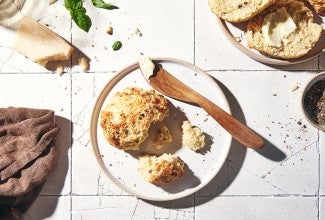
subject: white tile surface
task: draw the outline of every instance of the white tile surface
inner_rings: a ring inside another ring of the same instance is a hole
[[[105,85],[113,75],[113,73],[97,73],[95,74],[72,74],[72,81],[74,82],[72,86],[72,97],[73,103],[72,108],[73,138],[74,146],[72,150],[73,154],[72,153],[73,158],[79,158],[72,161],[72,169],[78,171],[72,173],[72,193],[78,195],[119,195],[123,192],[111,182],[108,179],[102,172],[96,161],[90,142],[89,133],[90,117],[98,95]],[[82,169],[85,172],[77,172]]]
[[[140,1],[116,2],[120,9],[110,11],[100,10],[89,10],[89,16],[93,18],[93,25],[89,33],[85,33],[74,25],[72,31],[72,43],[88,56],[91,61],[91,67],[90,71],[102,71],[113,70],[118,71],[123,67],[137,61],[140,52],[153,56],[168,57],[177,57],[192,62],[194,57],[193,50],[194,35],[193,12],[193,1],[181,0],[173,2],[173,8],[165,1],[159,1],[154,4],[149,0],[142,0]],[[123,47],[118,51],[112,51],[112,44],[118,40],[122,41]],[[108,35],[105,31],[110,25],[113,29],[113,35]],[[143,35],[140,37],[134,34],[134,31],[138,28]],[[90,9],[90,4],[85,2],[86,7]]]
[[[83,196],[73,196],[72,199],[73,208],[72,206],[72,219],[101,219],[109,213],[108,219],[134,219],[138,220],[143,219],[182,219],[187,220],[194,219],[194,210],[193,206],[194,201],[192,197],[188,197],[180,200],[176,202],[160,203],[156,205],[137,199],[133,197],[125,196],[120,197],[112,196],[96,196],[98,197],[90,196],[85,197]],[[175,210],[170,210],[172,208]]]
[[[320,211],[319,214],[320,220],[324,220],[325,218],[325,197],[321,197],[320,199],[319,210]]]
[[[268,142],[263,150],[256,151],[243,149],[235,143],[228,157],[228,162],[225,168],[225,176],[227,181],[221,181],[230,185],[224,193],[232,195],[261,195],[284,194],[292,194],[315,195],[318,191],[318,150],[316,144],[318,140],[318,132],[305,121],[300,111],[293,111],[293,109],[299,109],[300,100],[302,89],[291,92],[291,87],[296,84],[302,87],[311,74],[307,73],[301,73],[297,76],[289,72],[267,72],[261,77],[259,72],[234,72],[210,72],[218,81],[226,87],[225,91],[230,101],[233,113],[238,119],[243,120],[253,129],[257,130]],[[211,191],[206,188],[207,191],[202,194],[206,195],[221,193],[213,187]],[[301,180],[300,175],[295,175],[299,172],[302,175],[308,176],[308,178]],[[255,80],[255,87],[248,82]],[[212,186],[218,184],[209,184]]]
[[[112,219],[131,219],[134,212],[138,204],[139,200],[133,197],[118,197],[110,196],[106,197],[96,196],[97,197],[91,196],[84,197],[82,196],[73,196],[72,199],[72,219],[99,219],[103,218]]]
[[[105,10],[92,7],[90,1],[84,2],[88,15],[93,19],[92,27],[88,33],[83,32],[70,20],[70,16],[63,6],[64,0],[59,1],[40,10],[43,3],[38,5],[33,17],[56,32],[90,58],[90,71],[86,73],[80,71],[80,67],[76,66],[65,69],[66,73],[61,77],[27,59],[22,55],[11,50],[11,42],[15,32],[0,27],[0,107],[15,106],[52,109],[56,111],[58,125],[61,129],[58,139],[59,154],[57,167],[49,177],[40,195],[28,212],[24,214],[23,219],[276,219],[325,219],[325,133],[317,130],[307,123],[300,110],[301,95],[305,84],[315,74],[325,70],[325,54],[306,62],[290,66],[273,66],[260,63],[249,58],[233,46],[223,34],[208,6],[207,0],[152,1],[148,0],[113,2],[120,8],[115,10]],[[89,124],[92,111],[97,97],[104,86],[116,73],[130,64],[136,62],[140,52],[156,57],[173,57],[193,63],[210,74],[218,83],[226,95],[234,116],[261,135],[267,142],[265,148],[257,151],[242,147],[238,142],[233,141],[227,160],[218,174],[208,185],[194,195],[179,200],[167,202],[151,202],[140,200],[127,194],[110,181],[101,170],[92,151],[89,135]],[[119,51],[113,51],[110,46],[118,39],[124,44]],[[113,35],[108,35],[105,31],[108,26],[113,27]],[[138,28],[143,36],[138,36],[133,32]],[[298,89],[293,92],[292,88],[297,85]]]
[[[319,144],[320,158],[320,163],[319,167],[320,171],[320,195],[321,195],[325,196],[325,133],[323,132],[319,132],[320,134]]]
[[[251,197],[240,197],[236,198],[230,197],[219,197],[209,200],[203,197],[196,198],[196,204],[198,204],[195,211],[196,219],[235,219],[239,218],[244,220],[247,219],[318,219],[317,213],[318,207],[317,198],[313,197]]]

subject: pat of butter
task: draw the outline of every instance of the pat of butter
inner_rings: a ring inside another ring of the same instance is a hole
[[[284,42],[287,36],[293,32],[297,27],[295,23],[289,14],[283,6],[282,8],[277,11],[266,16],[263,23],[262,30],[262,34],[268,45],[273,46],[279,47],[281,46],[281,42]]]
[[[139,63],[140,69],[142,73],[146,79],[147,80],[149,80],[150,76],[152,76],[154,74],[155,64],[153,63],[151,58],[147,56],[143,55],[142,54],[139,58]]]

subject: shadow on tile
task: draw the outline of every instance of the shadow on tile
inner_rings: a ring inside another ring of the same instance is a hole
[[[222,167],[212,181],[196,193],[195,195],[202,196],[199,203],[194,204],[197,205],[203,204],[211,200],[219,195],[225,191],[232,183],[236,178],[241,169],[242,165],[244,162],[246,155],[247,148],[240,144],[240,143],[233,139],[231,145],[230,151],[226,160]],[[245,117],[243,112],[238,102],[232,93],[221,83],[215,79],[216,82],[220,87],[224,93],[229,103],[231,111],[233,116],[241,122],[245,124]],[[264,157],[276,161],[281,161],[285,159],[286,155],[279,149],[271,143],[266,141],[265,147],[255,152],[257,152]],[[145,201],[151,204],[157,206],[168,208],[170,206],[170,202],[163,202]],[[228,169],[229,163],[234,163],[238,166],[234,166],[232,169]],[[188,205],[184,204],[184,208],[188,208]]]
[[[233,116],[237,119],[244,124],[246,124],[245,116],[244,115],[239,104],[236,99],[231,92],[225,86],[215,79],[216,82],[220,87],[225,94],[229,103],[231,110]],[[255,151],[264,157],[273,161],[282,161],[287,158],[286,157],[285,153],[278,148],[276,146],[264,139],[265,143],[264,147],[260,149],[259,149]],[[232,146],[235,145],[244,148],[242,145],[237,142],[237,141],[233,140]],[[236,161],[234,162],[241,165],[243,163],[239,163]],[[229,155],[233,155],[231,151]]]
[[[90,58],[87,56],[80,50],[76,47],[74,47],[74,50],[72,54],[70,59],[65,61],[51,61],[46,64],[45,68],[50,71],[55,72],[53,71],[57,71],[58,67],[67,67],[72,68],[72,67],[80,65],[82,67],[80,68],[85,68],[85,71],[88,71],[90,67],[89,66],[90,62]],[[83,66],[84,65],[86,66]]]
[[[48,196],[55,198],[55,200],[51,199],[52,200],[41,200],[44,202],[37,202],[40,198],[36,199],[36,202],[30,207],[30,211],[27,211],[27,216],[29,212],[35,212],[35,209],[38,213],[37,216],[43,215],[41,219],[51,216],[54,212],[57,206],[59,195],[66,194],[70,194],[70,186],[67,192],[62,192],[63,186],[68,183],[65,182],[69,167],[69,157],[68,152],[71,145],[71,121],[67,119],[60,116],[56,116],[55,120],[57,125],[61,129],[57,137],[57,141],[56,145],[57,149],[57,165],[54,171],[48,177],[41,192],[39,197]],[[44,209],[45,206],[47,210],[43,212],[39,211]]]

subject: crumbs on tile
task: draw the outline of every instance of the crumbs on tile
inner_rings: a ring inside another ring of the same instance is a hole
[[[110,35],[113,35],[113,28],[110,26],[106,28],[105,32]]]
[[[235,39],[237,42],[241,42],[241,38],[237,36],[236,35]]]
[[[143,36],[142,35],[142,33],[137,27],[134,32],[135,35],[139,37]]]
[[[291,86],[291,92],[295,92],[296,91],[300,88],[298,84],[294,84],[296,85]]]

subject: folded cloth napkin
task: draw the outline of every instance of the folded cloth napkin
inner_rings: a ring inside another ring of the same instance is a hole
[[[54,169],[56,162],[56,155],[55,140],[59,130],[55,123],[55,116],[54,111],[43,109],[19,108],[10,107],[8,108],[0,108],[0,219],[11,219],[10,215],[18,216],[14,213],[27,211],[28,204],[36,198],[50,172]]]

